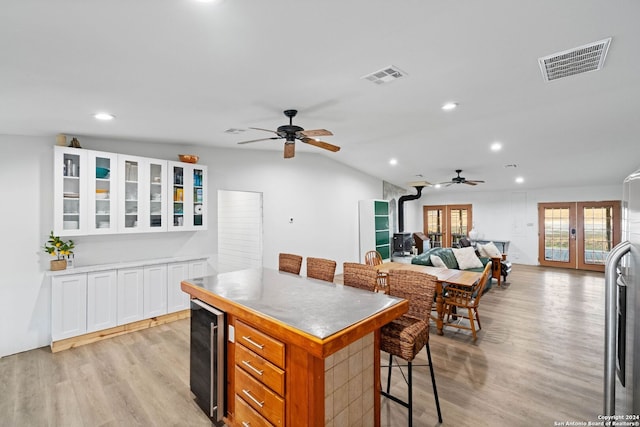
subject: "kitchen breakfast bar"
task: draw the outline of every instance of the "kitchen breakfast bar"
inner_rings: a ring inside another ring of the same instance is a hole
[[[380,425],[380,370],[379,331],[382,326],[408,311],[407,300],[264,268],[253,268],[182,281],[182,291],[226,314],[226,424],[232,426],[297,426]]]

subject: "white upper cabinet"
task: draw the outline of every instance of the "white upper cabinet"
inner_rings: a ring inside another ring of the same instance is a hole
[[[141,157],[122,155],[118,155],[118,168],[120,173],[118,190],[120,194],[118,208],[119,215],[118,226],[119,232],[137,232],[166,231],[166,180],[166,161]]]
[[[87,225],[87,179],[86,175],[89,169],[87,165],[87,151],[80,149],[56,146],[54,154],[54,234],[59,235],[71,236],[88,234]]]
[[[89,234],[109,234],[117,231],[117,209],[116,202],[118,199],[118,181],[117,154],[87,150],[86,152],[88,159],[88,181],[87,202],[88,208],[87,225]]]
[[[192,230],[203,230],[207,228],[206,214],[207,204],[207,188],[206,183],[207,167],[201,165],[179,162],[168,162],[170,186],[168,196],[172,201],[169,208],[170,216],[168,227],[169,231]]]
[[[123,233],[135,233],[192,230],[206,229],[206,166],[76,148],[56,146],[54,154],[54,234],[65,236]]]

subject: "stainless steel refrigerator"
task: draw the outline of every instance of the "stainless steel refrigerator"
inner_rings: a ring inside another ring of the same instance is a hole
[[[625,179],[623,185],[622,216],[622,242],[613,249],[608,255],[605,268],[605,361],[604,384],[604,415],[616,415],[620,416],[640,414],[640,240],[640,169]]]

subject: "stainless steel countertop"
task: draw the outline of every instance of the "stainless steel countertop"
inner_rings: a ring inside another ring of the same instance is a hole
[[[200,278],[185,280],[221,297],[246,307],[318,338],[324,339],[383,310],[402,302],[404,300],[383,294],[364,291],[359,289],[304,277],[265,268],[256,268],[216,274]]]

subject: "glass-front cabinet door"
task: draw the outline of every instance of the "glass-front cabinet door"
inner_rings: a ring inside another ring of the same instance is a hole
[[[87,195],[88,205],[88,230],[90,234],[110,234],[117,231],[117,211],[116,200],[118,200],[117,171],[117,154],[87,150],[88,162],[88,191]]]
[[[139,157],[119,155],[118,158],[120,175],[119,196],[119,232],[139,232],[162,231],[166,230],[166,191],[165,186],[167,161]]]
[[[88,172],[86,151],[76,148],[56,146],[54,154],[54,234],[64,236],[70,236],[87,234],[87,181],[84,176]]]
[[[204,214],[204,209],[206,197],[205,189],[205,176],[206,172],[204,168],[200,167],[194,165],[193,170],[193,225],[194,229],[206,229],[206,217]]]
[[[179,162],[169,162],[169,178],[171,183],[168,196],[171,200],[169,211],[170,218],[168,226],[168,229],[173,231],[206,229],[206,203],[207,199],[206,188],[206,167],[194,164]]]

